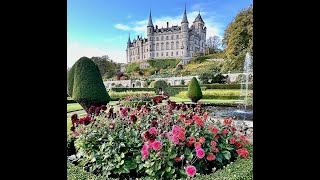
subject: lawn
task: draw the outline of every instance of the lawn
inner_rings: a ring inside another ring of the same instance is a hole
[[[241,100],[229,99],[202,99],[198,102],[205,103],[234,103],[239,101]],[[184,102],[187,103],[191,103],[191,101],[192,100],[183,98],[175,97],[170,97],[170,100],[173,101],[177,102],[178,103]]]
[[[67,112],[77,111],[78,110],[82,110],[83,109],[80,104],[76,103],[70,103],[68,104],[67,105]]]

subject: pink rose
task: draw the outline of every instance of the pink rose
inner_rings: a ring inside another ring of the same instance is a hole
[[[205,155],[205,153],[203,149],[201,148],[197,148],[196,150],[196,154],[198,158],[202,159]]]
[[[157,133],[157,131],[155,127],[153,127],[149,129],[149,133],[153,135],[156,135]]]
[[[211,141],[211,146],[214,147],[216,146],[216,142],[215,141]]]
[[[189,166],[186,168],[186,172],[188,176],[193,177],[196,173],[196,168],[193,166]]]
[[[236,140],[234,137],[231,137],[230,139],[230,143],[233,144],[235,144]]]
[[[159,141],[154,141],[154,143],[152,145],[154,150],[160,150],[162,147],[162,143]]]
[[[144,159],[148,157],[148,151],[142,151],[142,158]]]

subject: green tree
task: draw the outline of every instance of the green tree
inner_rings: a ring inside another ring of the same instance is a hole
[[[116,67],[114,62],[106,55],[99,57],[92,57],[91,60],[98,66],[99,70],[100,73],[103,79],[107,79],[113,77],[116,73]]]
[[[187,95],[190,100],[195,103],[199,101],[202,97],[202,92],[199,84],[196,78],[194,76],[189,83],[188,90],[188,91]]]
[[[159,80],[155,82],[154,86],[156,94],[158,94],[161,89],[164,93],[165,94],[167,94],[169,92],[170,86],[166,81],[163,80]]]
[[[81,105],[86,112],[88,112],[89,107],[92,105],[96,106],[100,106],[104,104],[106,104],[110,101],[110,97],[108,94],[104,85],[98,68],[93,61],[86,57],[82,57],[74,64],[72,68],[74,68],[73,89],[72,98]]]
[[[72,97],[73,90],[74,78],[74,64],[69,70],[67,74],[67,92],[70,97]]]
[[[228,61],[227,59],[226,63],[224,67],[224,72],[229,70],[233,72],[242,72],[246,53],[249,52],[253,58],[253,21],[253,9],[252,4],[250,7],[244,10],[240,11],[232,22],[228,26],[225,30],[223,39],[222,41],[224,46],[226,46],[225,51]]]

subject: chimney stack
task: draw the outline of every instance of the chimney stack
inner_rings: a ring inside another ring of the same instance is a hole
[[[167,28],[169,28],[169,22],[167,22]]]

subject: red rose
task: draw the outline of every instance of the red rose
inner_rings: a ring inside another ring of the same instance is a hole
[[[175,158],[173,159],[177,162],[180,162],[181,160],[182,159],[178,156]]]
[[[198,141],[202,144],[205,142],[205,138],[204,137],[200,137],[199,139],[198,137]]]
[[[200,148],[201,147],[201,143],[199,142],[195,142],[194,145],[195,148]]]
[[[235,144],[236,140],[234,137],[231,137],[230,139],[230,143],[233,144]]]
[[[224,122],[224,124],[228,126],[232,125],[231,124],[231,119],[226,119],[225,117]]]
[[[207,158],[208,162],[209,161],[215,160],[216,157],[215,156],[213,153],[208,153]]]
[[[213,148],[213,152],[217,153],[218,151],[219,153],[219,149],[215,147]]]
[[[214,147],[216,146],[216,142],[215,141],[211,141],[211,146]]]
[[[189,141],[188,142],[187,140],[186,145],[189,147],[193,145],[193,142]]]

